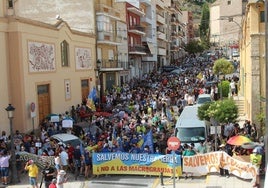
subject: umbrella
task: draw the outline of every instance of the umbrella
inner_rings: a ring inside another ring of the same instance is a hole
[[[263,146],[259,143],[255,142],[247,142],[249,143],[245,143],[241,145],[242,148],[247,149],[253,149],[258,146]]]
[[[227,142],[227,143],[231,145],[240,146],[246,143],[248,143],[252,142],[248,137],[240,135],[236,135],[238,136],[234,136],[230,138]]]

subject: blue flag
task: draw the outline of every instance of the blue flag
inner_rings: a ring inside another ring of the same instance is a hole
[[[141,148],[143,151],[144,149],[144,148],[146,145],[149,146],[150,152],[151,153],[153,154],[154,153],[153,144],[153,137],[152,130],[150,130],[147,134],[143,136],[143,142]]]
[[[94,103],[97,99],[97,91],[95,87],[90,91],[90,92],[88,96],[87,105],[92,111],[96,111],[95,103]]]

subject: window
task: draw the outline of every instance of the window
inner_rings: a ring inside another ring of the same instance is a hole
[[[61,44],[61,59],[62,67],[68,67],[69,65],[69,44],[64,40]]]
[[[227,5],[231,5],[231,0],[228,0],[227,3]]]
[[[265,12],[264,11],[260,11],[260,22],[263,23],[265,22]]]
[[[13,8],[13,0],[8,0],[8,8]]]

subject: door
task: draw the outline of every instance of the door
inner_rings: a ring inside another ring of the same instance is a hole
[[[106,89],[110,91],[113,87],[115,84],[116,86],[115,73],[106,73]]]
[[[82,97],[81,95],[82,99],[81,97],[82,101],[83,101],[87,100],[89,93],[89,80],[87,79],[83,79],[85,80],[81,80],[81,91]]]
[[[46,116],[50,114],[51,112],[50,96],[49,89],[49,84],[45,84],[47,85],[41,85],[37,86],[38,98],[38,107],[39,123],[41,123],[46,117]]]

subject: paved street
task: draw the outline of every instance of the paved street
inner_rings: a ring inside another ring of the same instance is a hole
[[[89,180],[86,180],[82,177],[76,181],[71,177],[69,181],[65,183],[64,188],[135,188],[139,187],[150,188],[173,188],[173,179],[171,179],[166,177],[162,180],[164,185],[161,185],[161,181],[159,177],[129,176],[130,175],[122,176],[118,176],[113,175],[109,176],[101,176],[98,178],[93,178]],[[190,186],[190,188],[248,188],[252,187],[253,183],[249,180],[240,179],[234,176],[230,176],[229,178],[221,177],[217,174],[212,174],[208,176],[196,177],[192,179],[187,179],[181,178],[175,181],[175,187],[182,188],[186,188]],[[26,175],[23,175],[22,182],[16,185],[11,185],[6,188],[31,188],[28,182],[28,179]],[[261,183],[261,188],[263,188],[264,180],[263,177]],[[0,187],[5,187],[3,186],[0,185]],[[44,188],[44,184],[42,187]]]

